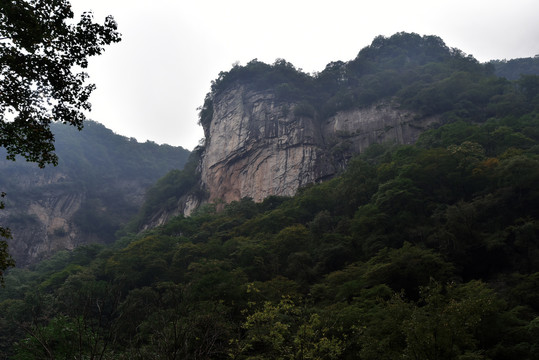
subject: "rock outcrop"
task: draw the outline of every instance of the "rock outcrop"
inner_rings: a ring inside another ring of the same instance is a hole
[[[415,143],[420,133],[438,120],[434,118],[417,118],[416,114],[399,108],[389,103],[381,103],[370,107],[339,112],[322,121],[314,111],[298,111],[302,105],[294,102],[277,101],[272,90],[260,91],[251,90],[238,82],[213,99],[213,118],[205,127],[206,144],[201,163],[201,180],[207,191],[210,202],[220,200],[228,202],[246,197],[259,201],[270,195],[294,195],[300,187],[330,178],[345,167],[347,162],[354,154],[358,154],[371,144],[391,141],[401,144]]]
[[[86,196],[83,192],[67,192],[60,190],[43,192],[36,197],[35,192],[32,199],[27,198],[23,199],[19,196],[17,202],[8,202],[9,206],[1,214],[2,223],[9,225],[14,238],[9,244],[9,251],[16,260],[18,266],[23,266],[52,255],[60,250],[69,250],[81,244],[96,241],[96,239],[91,239],[87,236],[74,224],[73,219],[83,204]]]
[[[52,124],[56,137],[56,152],[59,158],[59,166],[47,166],[43,169],[19,159],[15,162],[4,160],[5,156],[0,148],[0,191],[8,193],[4,200],[6,206],[0,213],[0,224],[11,229],[13,239],[8,240],[9,252],[19,267],[31,264],[48,257],[61,250],[69,250],[83,244],[94,243],[105,243],[114,241],[116,232],[134,216],[144,201],[147,188],[170,170],[183,167],[189,155],[188,150],[150,143],[140,143],[115,134],[100,124],[89,121],[81,132],[61,124]]]
[[[206,147],[202,159],[201,174],[203,183],[209,192],[209,201],[221,199],[227,202],[248,196],[258,201],[270,195],[293,195],[298,187],[314,182],[319,177],[320,159],[319,145],[322,140],[318,126],[313,119],[303,116],[295,117],[291,110],[294,104],[274,102],[274,95],[269,92],[258,92],[246,91],[243,86],[235,86],[214,101],[213,119],[207,132]]]
[[[182,215],[189,215],[201,205],[205,200],[197,194],[191,193],[180,196],[172,208],[161,208],[144,221],[139,230],[142,231],[154,228],[163,225],[175,216]]]
[[[21,171],[17,176],[17,183],[2,183],[2,187],[8,194],[5,200],[7,207],[0,212],[0,223],[10,228],[14,239],[9,241],[9,251],[19,267],[31,264],[50,256],[61,250],[70,250],[82,244],[106,242],[112,240],[114,227],[103,229],[103,220],[109,218],[107,226],[114,225],[122,221],[127,221],[141,204],[147,184],[139,183],[128,186],[123,182],[109,183],[110,192],[116,192],[125,204],[124,208],[128,213],[124,217],[110,212],[109,205],[101,199],[96,199],[96,193],[74,179],[72,175],[57,168],[45,169],[41,171],[25,166],[26,171]],[[1,168],[5,169],[7,164],[3,162]],[[89,231],[88,226],[94,227]],[[115,216],[115,220],[109,219]]]

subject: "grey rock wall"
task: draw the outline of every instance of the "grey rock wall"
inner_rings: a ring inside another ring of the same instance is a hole
[[[84,186],[75,185],[69,174],[64,173],[52,167],[49,171],[33,170],[22,172],[16,175],[16,181],[1,185],[8,195],[4,200],[7,206],[0,212],[0,224],[10,228],[13,238],[8,241],[9,252],[16,261],[17,268],[37,262],[50,256],[61,250],[70,250],[82,244],[95,243],[104,243],[104,239],[79,227],[76,219],[79,211],[83,210],[88,203],[93,197]],[[132,205],[133,210],[141,205],[146,186],[134,182],[119,181],[108,185],[122,195],[123,199]],[[97,218],[107,216],[108,210],[105,204],[101,208],[95,210],[100,212]],[[96,228],[101,225],[96,223]]]
[[[438,120],[434,118],[419,118],[414,113],[399,109],[391,104],[379,104],[366,108],[340,112],[322,121],[315,116],[295,116],[296,103],[277,101],[272,91],[252,91],[237,83],[214,99],[213,119],[205,129],[206,145],[201,164],[201,179],[209,195],[209,202],[220,200],[228,202],[246,197],[259,201],[270,195],[294,195],[300,187],[330,178],[343,168],[352,156],[360,153],[373,143],[394,142],[401,144],[409,144],[415,142],[420,134]]]

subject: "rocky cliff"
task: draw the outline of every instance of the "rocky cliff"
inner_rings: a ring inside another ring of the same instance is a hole
[[[77,213],[82,207],[87,197],[87,192],[83,189],[76,191],[72,186],[71,178],[67,173],[46,171],[40,172],[27,169],[27,172],[19,172],[17,176],[18,184],[2,182],[2,187],[8,194],[6,200],[7,206],[0,214],[0,222],[11,229],[14,238],[9,242],[9,251],[16,261],[18,266],[24,266],[49,256],[60,250],[71,249],[78,245],[99,240],[90,234],[86,234],[75,224],[74,220]],[[2,168],[9,171],[10,167],[4,162]]]
[[[6,208],[0,212],[0,222],[11,229],[13,239],[8,241],[10,253],[16,261],[18,266],[24,266],[48,257],[60,250],[70,250],[80,245],[94,242],[102,243],[111,241],[120,224],[129,220],[141,203],[148,183],[135,181],[130,184],[118,181],[109,183],[107,193],[115,193],[113,201],[117,201],[124,213],[118,214],[114,205],[107,202],[105,193],[100,193],[74,178],[70,172],[60,168],[37,170],[25,164],[25,171],[17,171],[15,181],[0,182],[7,193]],[[1,169],[13,174],[12,165],[2,162]]]
[[[392,142],[407,144],[415,142],[421,132],[438,120],[434,117],[419,117],[411,111],[403,110],[388,101],[360,108],[339,112],[323,120],[314,110],[302,109],[305,105],[295,102],[278,100],[273,90],[253,90],[238,82],[213,98],[212,120],[205,124],[206,144],[201,163],[201,180],[207,191],[210,202],[220,200],[228,202],[246,197],[259,201],[270,195],[294,195],[299,188],[331,177],[344,167],[352,155],[358,154],[373,143]]]
[[[11,229],[14,238],[8,241],[9,251],[19,267],[34,263],[59,251],[72,249],[79,245],[96,242],[103,243],[114,241],[116,232],[134,216],[142,204],[147,188],[170,170],[183,167],[190,152],[184,149],[148,143],[141,143],[115,134],[100,124],[89,121],[81,132],[63,125],[53,125],[56,136],[56,152],[59,158],[58,167],[48,166],[40,170],[35,164],[27,163],[20,159],[15,162],[0,159],[0,190],[7,193],[5,209],[0,211],[0,224]]]
[[[383,143],[411,144],[417,140],[422,132],[440,123],[461,117],[478,120],[488,116],[486,98],[477,98],[485,83],[482,78],[491,76],[492,67],[485,67],[456,49],[451,49],[438,37],[404,33],[398,33],[388,38],[381,36],[375,38],[370,46],[363,48],[354,60],[330,62],[320,73],[307,74],[280,58],[270,65],[254,59],[244,66],[237,64],[214,80],[199,113],[205,136],[205,144],[195,152],[201,156],[191,171],[176,174],[168,181],[155,187],[155,195],[140,214],[137,230],[161,224],[177,214],[188,214],[202,202],[227,203],[247,196],[258,202],[271,195],[292,196],[301,187],[331,178],[345,168],[350,158],[362,152],[372,144]]]

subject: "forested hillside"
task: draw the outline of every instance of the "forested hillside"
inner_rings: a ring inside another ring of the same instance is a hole
[[[361,52],[355,62],[378,67],[360,82],[373,81],[371,97],[360,97],[366,90],[351,87],[337,98],[368,102],[389,97],[407,106],[443,116],[443,124],[424,133],[415,145],[377,144],[348,162],[346,170],[331,180],[303,188],[295,197],[269,197],[257,204],[248,198],[228,204],[205,204],[189,217],[179,216],[160,227],[140,234],[125,234],[111,246],[89,245],[62,253],[29,269],[13,269],[6,277],[6,287],[0,291],[0,355],[7,359],[64,358],[137,359],[491,359],[538,359],[539,353],[539,76],[529,75],[512,81],[494,76],[491,66],[483,65],[455,50],[438,62],[429,49],[424,62],[407,69],[409,49],[403,38],[379,39]],[[191,166],[153,188],[153,199],[173,198],[196,182],[196,173]],[[339,108],[347,106],[339,100],[332,104]],[[145,210],[157,206],[157,201],[145,205]]]
[[[0,189],[7,194],[5,200],[6,208],[0,212],[1,224],[11,228],[14,238],[9,244],[11,253],[20,267],[51,255],[59,249],[69,249],[88,242],[110,242],[114,240],[114,233],[136,213],[141,205],[147,188],[172,169],[182,169],[190,153],[182,148],[148,142],[144,143],[115,134],[101,124],[89,121],[82,131],[60,124],[53,124],[52,129],[55,135],[56,153],[59,159],[58,166],[47,166],[43,169],[19,159],[14,162],[5,159],[5,152],[0,161]]]
[[[330,179],[369,144],[395,140],[401,143],[414,143],[419,133],[427,128],[457,121],[484,122],[491,118],[512,114],[518,117],[534,109],[529,100],[535,96],[538,85],[533,66],[520,66],[518,72],[528,74],[513,81],[496,75],[496,66],[491,62],[482,64],[458,49],[448,47],[441,38],[410,33],[398,33],[390,37],[378,36],[352,60],[331,62],[319,73],[307,74],[282,58],[270,65],[255,59],[243,66],[237,65],[219,74],[200,109],[200,123],[204,128],[207,145],[197,150],[203,160],[195,160],[190,170],[200,172],[200,182],[179,172],[169,174],[152,188],[150,199],[139,214],[138,230],[162,213],[181,213],[181,199],[193,195],[203,201],[209,199],[239,199],[244,195],[260,201],[264,194],[294,195],[297,185]],[[237,108],[258,109],[243,112]],[[242,134],[233,137],[227,133]]]
[[[274,88],[279,99],[294,99],[302,104],[291,110],[298,115],[314,115],[321,121],[340,111],[358,107],[363,107],[383,101],[392,101],[404,108],[418,111],[420,116],[435,114],[444,114],[448,115],[458,112],[461,118],[484,120],[493,114],[484,110],[492,96],[503,94],[505,87],[510,83],[505,79],[494,75],[496,67],[493,63],[481,64],[474,58],[458,49],[448,47],[438,36],[422,36],[411,33],[398,33],[390,37],[379,36],[374,39],[371,45],[364,48],[359,52],[356,58],[347,62],[337,61],[329,63],[323,71],[310,76],[283,59],[277,59],[274,64],[269,65],[255,59],[244,66],[237,65],[228,71],[220,73],[218,78],[212,83],[211,92],[207,94],[205,103],[200,112],[200,121],[202,125],[209,123],[213,114],[211,106],[213,99],[235,82],[240,82],[253,89],[262,90]]]
[[[535,57],[531,58],[523,58],[508,60],[497,60],[489,62],[495,67],[495,71],[496,75],[506,78],[510,80],[514,80],[518,79],[522,75],[539,75],[539,55],[535,55]]]

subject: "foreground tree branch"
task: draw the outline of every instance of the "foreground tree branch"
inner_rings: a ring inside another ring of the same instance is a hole
[[[35,162],[42,168],[47,164],[57,165],[58,159],[54,152],[54,136],[50,129],[51,122],[61,122],[82,129],[85,118],[84,111],[92,109],[89,100],[91,92],[95,89],[95,85],[86,83],[88,76],[83,70],[88,66],[88,58],[102,53],[106,45],[120,41],[121,37],[117,30],[117,25],[112,17],[108,15],[103,24],[94,23],[91,11],[82,14],[78,23],[73,22],[74,15],[68,0],[5,0],[0,3],[0,75],[0,146],[6,149],[8,159],[13,160],[19,155],[28,161]],[[14,265],[7,252],[4,240],[0,245],[0,279],[7,268]],[[1,231],[0,236],[9,238],[9,232]]]

